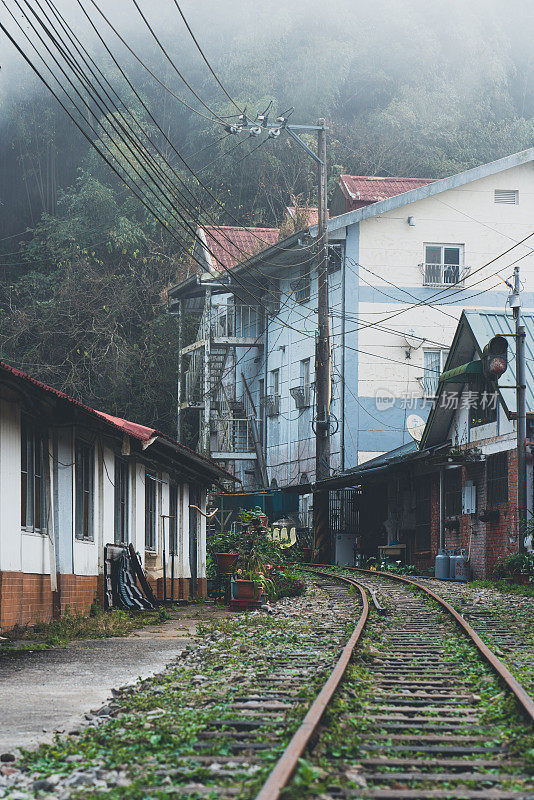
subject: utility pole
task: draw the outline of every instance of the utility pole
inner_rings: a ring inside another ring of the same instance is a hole
[[[330,433],[331,369],[331,354],[328,279],[328,224],[327,189],[326,132],[324,119],[320,119],[318,125],[318,244],[318,323],[315,366],[316,402],[315,436],[316,446],[316,482],[326,479],[330,474]],[[314,516],[314,561],[331,561],[332,545],[330,541],[329,518],[329,492],[317,492],[314,496],[313,508]]]
[[[521,306],[519,266],[517,264],[514,269],[514,288],[510,300],[515,322],[516,360],[516,405],[517,417],[516,421],[517,439],[517,487],[519,552],[525,551],[525,540],[527,521],[527,490],[526,467],[526,392],[525,345],[526,333],[521,314]]]
[[[316,482],[330,477],[330,413],[331,391],[331,351],[328,284],[328,220],[327,197],[327,160],[326,137],[328,129],[323,118],[315,125],[291,125],[283,114],[273,123],[269,123],[266,111],[253,122],[249,120],[244,112],[237,123],[226,127],[227,132],[233,134],[246,133],[250,136],[259,136],[266,131],[269,138],[277,139],[283,130],[314,159],[318,168],[318,225],[317,248],[318,280],[318,325],[315,350],[315,376],[316,408],[314,429],[316,445]],[[329,524],[329,492],[314,492],[313,510],[314,520],[314,561],[330,561],[333,553]],[[296,133],[317,132],[318,140],[317,155]]]

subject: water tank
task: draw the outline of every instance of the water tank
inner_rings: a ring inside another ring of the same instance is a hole
[[[461,553],[456,556],[455,567],[455,580],[460,581],[467,582],[469,579],[470,566],[468,561],[466,557],[465,551],[461,551]]]
[[[449,567],[450,569],[449,560],[450,562],[449,556],[445,550],[439,548],[435,561],[435,577],[438,579],[448,579],[449,575]]]
[[[458,551],[452,550],[450,554],[449,568],[449,572],[448,577],[451,580],[455,580],[455,573],[456,561],[458,557]]]

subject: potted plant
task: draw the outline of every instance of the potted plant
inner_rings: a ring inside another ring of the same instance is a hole
[[[267,591],[270,592],[274,585],[273,581],[265,576],[263,573],[259,573],[238,569],[236,573],[236,580],[235,578],[237,599],[248,600],[260,600],[263,593]]]
[[[240,515],[243,523],[243,528],[239,548],[238,569],[236,573],[236,590],[238,599],[257,600],[272,581],[270,578],[266,577],[267,568],[264,562],[263,546],[267,539],[267,533],[265,519],[263,513],[242,511]]]
[[[241,534],[237,530],[215,531],[209,537],[207,542],[209,554],[211,555],[217,574],[229,574],[233,572],[238,558],[238,552],[237,545]]]

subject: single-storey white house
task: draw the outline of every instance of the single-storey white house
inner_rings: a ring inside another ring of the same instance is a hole
[[[174,577],[173,595],[176,599],[206,593],[206,490],[230,476],[210,459],[193,452],[157,430],[97,411],[0,361],[0,630],[53,618],[69,607],[72,611],[87,612],[95,600],[104,601],[104,554],[106,544],[134,545],[156,596],[162,596],[164,550],[166,555],[167,590],[170,594],[170,575]]]

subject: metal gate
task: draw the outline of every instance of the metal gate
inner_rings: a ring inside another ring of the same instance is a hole
[[[334,490],[330,492],[329,505],[329,525],[332,538],[338,534],[343,534],[347,533],[356,534],[359,527],[359,500],[361,496],[361,487]]]

